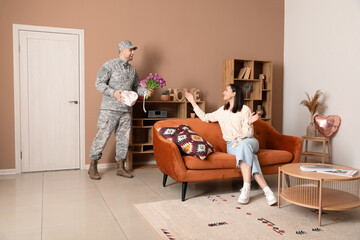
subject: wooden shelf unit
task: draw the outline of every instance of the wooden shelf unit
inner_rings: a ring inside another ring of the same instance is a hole
[[[243,88],[244,85],[250,85],[252,88],[249,98],[244,98],[246,104],[252,111],[256,112],[257,106],[260,105],[262,106],[264,113],[261,119],[271,124],[272,120],[272,101],[273,79],[273,65],[271,61],[246,60],[242,59],[229,59],[224,61],[223,68],[223,91],[230,84],[235,84],[239,85]],[[248,79],[244,79],[238,78],[241,68],[249,67],[251,70],[250,75]],[[259,74],[264,74],[266,78],[263,80],[259,79]]]
[[[134,170],[152,169],[156,166],[153,153],[153,125],[158,121],[169,119],[190,118],[190,114],[192,111],[192,107],[190,103],[186,101],[145,101],[145,108],[147,112],[150,110],[160,110],[167,111],[167,118],[148,118],[147,115],[143,110],[143,102],[138,100],[133,107],[132,116],[132,125],[129,150],[126,163],[127,169],[131,171]],[[205,101],[198,101],[197,103],[202,110],[205,111]]]

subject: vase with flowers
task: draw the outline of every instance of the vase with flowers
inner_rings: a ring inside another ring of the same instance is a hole
[[[325,94],[320,90],[317,90],[314,96],[313,95],[312,99],[306,91],[307,99],[302,100],[300,103],[300,105],[307,107],[310,113],[310,123],[307,127],[306,135],[309,136],[315,136],[316,134],[316,129],[314,123],[314,116],[316,112],[318,112],[322,105],[322,103],[318,102],[318,99]]]
[[[156,74],[150,73],[146,78],[140,81],[140,85],[148,90],[154,90],[159,87],[162,88],[165,86],[166,86],[166,82],[159,74],[155,73]],[[145,98],[148,99],[148,95],[147,94]]]

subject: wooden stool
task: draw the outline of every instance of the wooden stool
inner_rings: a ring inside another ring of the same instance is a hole
[[[330,143],[330,139],[327,137],[318,137],[302,136],[302,138],[305,144],[305,151],[301,153],[304,157],[304,161],[306,164],[307,160],[307,157],[311,157],[320,158],[322,159],[321,163],[324,163],[326,157],[327,158],[328,158],[330,165],[332,162],[331,147]],[[322,142],[323,146],[323,152],[314,152],[308,151],[308,141]],[[326,144],[328,149],[326,153]]]

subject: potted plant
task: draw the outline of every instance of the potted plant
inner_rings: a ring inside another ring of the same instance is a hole
[[[314,96],[311,98],[307,92],[305,92],[307,96],[307,100],[305,99],[300,102],[300,105],[306,106],[308,109],[310,113],[310,123],[308,127],[307,125],[307,130],[306,132],[307,136],[315,136],[316,134],[316,129],[314,123],[314,116],[317,111],[318,113],[318,111],[322,105],[322,103],[318,102],[318,99],[323,95],[324,95],[322,91],[321,90],[317,90]]]
[[[162,90],[161,99],[163,101],[168,101],[169,99],[169,90],[164,90],[163,92]]]
[[[192,109],[190,113],[190,117],[193,118],[197,117],[196,116],[196,114],[193,109]]]

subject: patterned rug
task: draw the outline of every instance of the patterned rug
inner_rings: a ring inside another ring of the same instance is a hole
[[[346,211],[325,211],[322,216],[322,226],[318,226],[318,214],[317,210],[307,208],[294,205],[282,200],[279,208],[277,206],[268,206],[264,197],[262,190],[252,190],[249,204],[243,205],[236,203],[239,193],[198,197],[187,199],[184,203],[179,199],[140,204],[134,205],[138,210],[148,221],[162,239],[173,240],[212,240],[225,239],[229,240],[250,239],[321,239],[327,240],[332,239],[360,240],[360,208]]]

